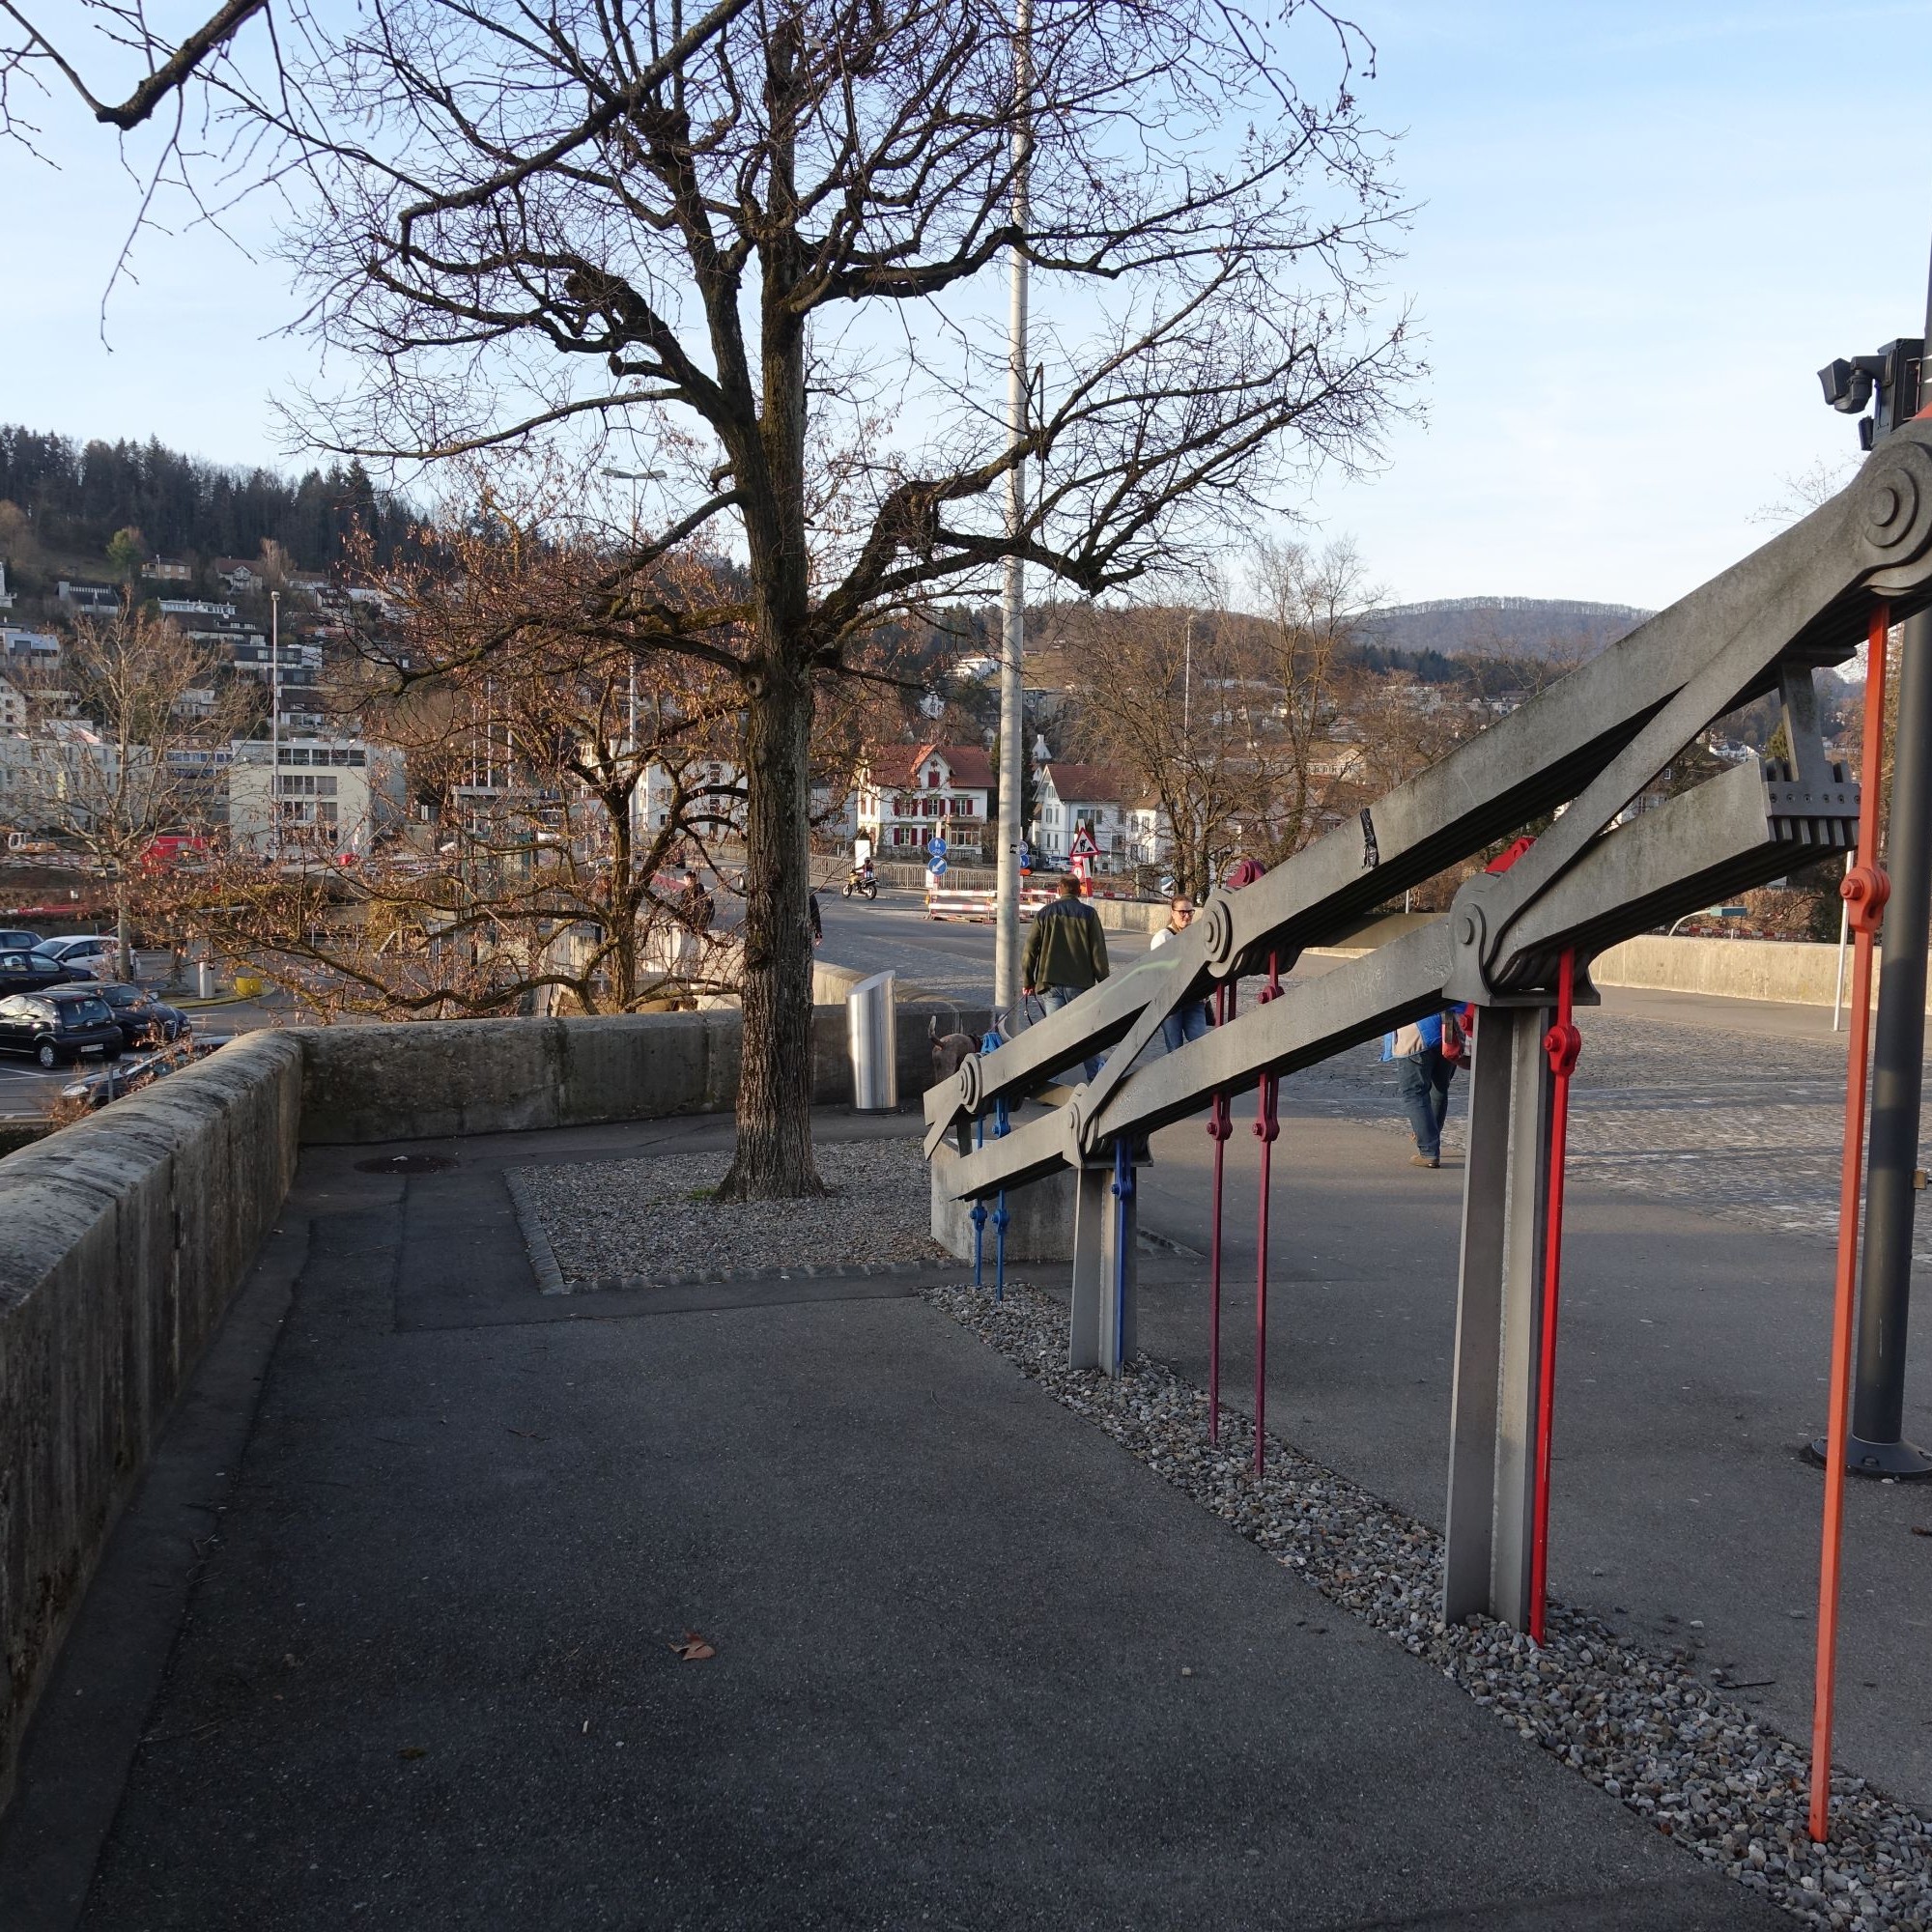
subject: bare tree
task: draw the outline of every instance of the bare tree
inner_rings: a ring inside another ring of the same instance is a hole
[[[1080,721],[1080,749],[1131,780],[1155,802],[1172,842],[1171,857],[1177,890],[1204,895],[1269,821],[1278,790],[1280,740],[1271,668],[1250,622],[1225,611],[1197,611],[1176,608],[1097,609],[1071,607],[1059,611],[1051,632],[1067,656]]]
[[[500,478],[482,482],[470,513],[420,530],[409,553],[382,572],[383,598],[356,632],[357,659],[333,681],[331,706],[407,772],[411,811],[345,866],[331,842],[280,834],[275,867],[246,849],[188,880],[187,921],[215,946],[267,963],[323,1013],[422,1017],[524,1011],[620,1012],[734,986],[736,947],[702,920],[685,863],[734,827],[743,806],[734,753],[741,691],[721,668],[666,654],[638,658],[577,617],[610,566],[597,545],[561,543],[536,526],[556,524],[563,480],[551,479],[512,512]],[[659,561],[654,585],[664,604],[717,603],[726,571],[683,553]]]
[[[1271,864],[1293,854],[1326,827],[1338,780],[1350,780],[1358,763],[1375,760],[1375,750],[1361,742],[1361,724],[1375,716],[1375,705],[1362,702],[1367,684],[1353,657],[1364,616],[1377,598],[1352,541],[1341,539],[1318,550],[1297,541],[1262,538],[1253,545],[1250,566],[1262,611],[1262,646],[1268,673],[1279,693],[1281,734],[1278,785],[1269,827],[1273,849],[1263,857]]]
[[[158,882],[151,855],[158,835],[180,831],[207,839],[225,808],[224,765],[231,742],[255,715],[255,696],[227,675],[213,650],[185,637],[173,623],[151,618],[128,601],[113,617],[80,619],[67,638],[59,666],[32,673],[25,683],[27,724],[14,743],[18,761],[8,796],[10,812],[76,848],[113,883],[121,977],[131,978],[130,921],[137,899]]]
[[[1301,486],[1313,462],[1360,460],[1410,365],[1403,325],[1375,321],[1374,282],[1397,211],[1352,91],[1365,47],[1354,29],[1311,4],[1267,23],[1219,0],[1075,0],[1039,12],[1023,47],[1007,5],[973,0],[770,0],[732,14],[699,44],[646,0],[560,0],[538,16],[513,0],[385,0],[326,43],[284,46],[285,84],[234,104],[304,156],[317,210],[298,247],[318,331],[375,379],[328,408],[332,445],[369,455],[438,456],[587,426],[621,430],[661,499],[657,540],[638,546],[583,613],[634,652],[668,651],[728,670],[741,685],[748,857],[744,1071],[728,1196],[786,1196],[817,1188],[810,1143],[810,955],[804,916],[810,756],[816,693],[885,618],[942,597],[990,598],[1010,556],[1091,595],[1132,582],[1215,534],[1225,515]],[[1010,443],[993,407],[1006,361],[986,271],[1009,248],[1031,261],[1042,330],[1025,431]],[[657,561],[697,534],[745,561],[743,592],[712,612],[664,609],[649,588]],[[1299,87],[1281,49],[1302,17],[1326,25],[1336,53],[1322,88]],[[1001,499],[1017,469],[1030,480],[1010,517]]]

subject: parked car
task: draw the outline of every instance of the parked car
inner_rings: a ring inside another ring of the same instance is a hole
[[[163,1003],[148,990],[126,981],[101,981],[97,990],[112,1010],[114,1021],[121,1027],[130,1047],[170,1043],[190,1031],[190,1020],[185,1012]]]
[[[75,984],[0,998],[0,1051],[28,1054],[45,1067],[86,1057],[119,1059],[127,1041],[106,1002],[95,991]]]
[[[0,929],[0,950],[15,950],[30,951],[38,949],[42,943],[38,935],[22,929]]]
[[[0,950],[0,994],[23,994],[37,992],[47,987],[71,983],[90,977],[39,950]]]
[[[56,936],[39,943],[39,950],[84,973],[101,978],[114,969],[119,951],[118,942],[113,935],[83,934]]]

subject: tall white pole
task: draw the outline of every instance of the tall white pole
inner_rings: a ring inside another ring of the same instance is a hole
[[[279,864],[282,850],[279,782],[279,715],[280,711],[278,629],[279,592],[271,591],[271,664],[270,668],[271,746],[270,797],[271,850],[274,860]]]
[[[1018,847],[1024,834],[1021,812],[1027,745],[1023,719],[1024,566],[1018,556],[1009,556],[1005,567],[1000,727],[1000,817],[997,860],[995,1001],[1016,1028],[1021,991]],[[1028,265],[1022,248],[1011,250],[1008,426],[1013,445],[1023,441],[1027,429]],[[1023,234],[1029,218],[1028,182],[1031,143],[1029,109],[1032,82],[1030,41],[1032,0],[1017,0],[1015,49],[1015,95],[1019,109],[1014,131],[1013,226]],[[1024,461],[1015,461],[1008,478],[1008,531],[1015,537],[1024,529],[1026,491]]]

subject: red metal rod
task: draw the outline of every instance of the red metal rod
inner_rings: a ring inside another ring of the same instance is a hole
[[[1808,1831],[1813,1841],[1825,1842],[1830,1829],[1831,1763],[1834,1702],[1837,1613],[1841,1576],[1842,1514],[1850,1399],[1874,942],[1889,885],[1878,865],[1878,816],[1890,607],[1883,601],[1874,608],[1869,630],[1864,698],[1858,862],[1840,884],[1855,940],[1827,1435],[1827,1455],[1819,1586]]]
[[[1264,1465],[1264,1440],[1267,1281],[1272,1147],[1279,1134],[1278,1108],[1279,1079],[1270,1073],[1260,1082],[1257,1114],[1252,1130],[1262,1142],[1258,1206],[1258,1233],[1255,1357],[1254,1437],[1253,1470],[1257,1478],[1263,1474]],[[1266,1004],[1281,995],[1277,954],[1269,953],[1269,980],[1259,995],[1258,1004]]]
[[[1551,1452],[1570,1079],[1580,1051],[1580,1036],[1573,1020],[1575,951],[1565,951],[1560,960],[1556,1018],[1543,1042],[1552,1072],[1549,1155],[1546,1206],[1546,1233],[1538,1392],[1536,1463],[1531,1561],[1530,1635],[1541,1646],[1545,1636]]]
[[[1232,1132],[1229,1096],[1225,1092],[1214,1094],[1207,1130],[1214,1141],[1210,1255],[1210,1345],[1208,1438],[1211,1445],[1219,1445],[1219,1399],[1223,1188],[1225,1145]],[[1228,980],[1215,989],[1216,1024],[1225,1025],[1233,1016],[1235,984]]]

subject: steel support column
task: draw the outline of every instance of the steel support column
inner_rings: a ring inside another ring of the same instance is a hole
[[[1932,615],[1921,613],[1906,621],[1903,634],[1885,866],[1889,884],[1875,1034],[1861,1281],[1858,1311],[1856,1379],[1846,1463],[1851,1473],[1881,1477],[1932,1478],[1932,1455],[1902,1438],[1905,1359],[1910,1298],[1925,1025],[1928,928],[1932,928]]]
[[[1121,1158],[1111,1176],[1099,1169],[1105,1182],[1100,1307],[1099,1364],[1111,1378],[1118,1378],[1137,1349],[1138,1250],[1138,1188],[1132,1158]]]
[[[1455,1350],[1443,1597],[1443,1617],[1452,1622],[1478,1611],[1525,1629],[1531,1603],[1538,1375],[1545,1243],[1551,1074],[1542,1040],[1552,1016],[1546,1007],[1497,1008],[1481,1010],[1474,1042]]]
[[[1112,1225],[1117,1205],[1112,1192],[1112,1166],[1090,1164],[1075,1170],[1074,1253],[1071,1283],[1068,1367],[1075,1370],[1096,1368],[1103,1365],[1104,1329],[1112,1325],[1107,1307],[1113,1297],[1113,1283],[1107,1268],[1113,1246]]]

